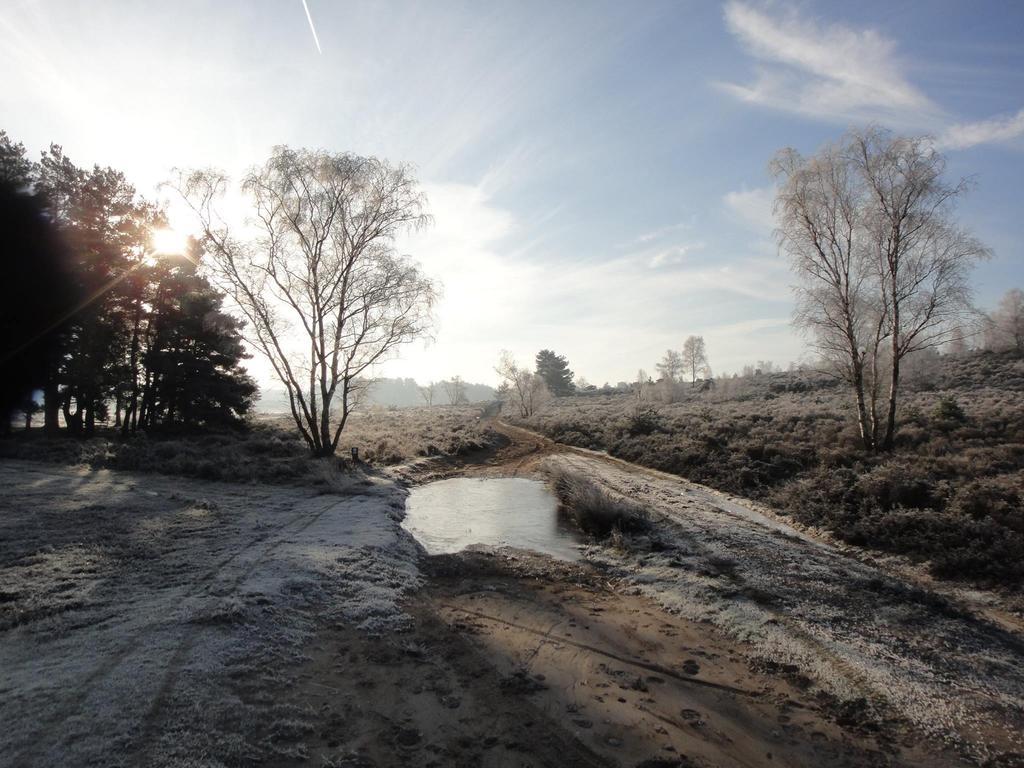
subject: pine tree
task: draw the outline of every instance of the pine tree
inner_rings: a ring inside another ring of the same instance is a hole
[[[575,388],[572,382],[574,373],[568,368],[567,359],[550,350],[540,350],[536,357],[536,373],[543,378],[550,392],[555,396],[566,396],[574,393]]]
[[[254,405],[257,389],[255,382],[240,366],[248,356],[240,332],[243,323],[222,310],[223,295],[214,289],[189,260],[182,258],[163,262],[153,268],[154,299],[147,329],[144,356],[144,388],[139,419],[142,426],[175,425],[193,426],[235,423]]]

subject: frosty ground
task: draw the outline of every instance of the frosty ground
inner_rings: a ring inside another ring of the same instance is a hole
[[[388,476],[362,475],[332,492],[251,484],[241,485],[14,461],[0,465],[0,719],[0,756],[12,765],[647,765],[1020,765],[1024,650],[1017,618],[962,595],[941,595],[900,575],[888,564],[867,562],[754,509],[682,481],[503,427],[505,447],[455,459],[423,459]],[[407,484],[455,474],[538,475],[552,464],[581,474],[648,507],[658,523],[657,535],[592,546],[578,565],[506,550],[427,558],[400,526]]]

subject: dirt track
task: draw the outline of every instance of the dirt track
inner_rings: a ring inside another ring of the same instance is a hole
[[[586,562],[572,565],[509,550],[419,558],[392,511],[401,506],[401,489],[382,479],[344,496],[17,463],[0,464],[0,479],[9,491],[0,502],[0,713],[8,727],[0,742],[3,764],[448,766],[810,766],[1020,764],[1022,660],[1021,639],[782,524],[683,481],[553,443],[524,431],[498,424],[505,439],[477,456],[420,462],[396,473],[410,483],[459,474],[500,476],[534,474],[553,464],[585,474],[609,490],[643,502],[659,520],[659,536],[589,550]]]
[[[561,446],[528,431],[500,423],[495,425],[507,441],[476,466],[441,469],[489,475],[533,473],[557,466],[586,477],[610,492],[643,504],[658,520],[656,540],[637,540],[620,549],[596,548],[588,557],[622,601],[622,610],[633,610],[639,592],[673,615],[697,622],[705,644],[744,659],[748,670],[773,669],[814,694],[824,715],[881,735],[881,745],[889,739],[907,744],[945,744],[946,754],[923,757],[924,763],[956,762],[955,754],[977,761],[1023,762],[1024,639],[1013,622],[988,620],[989,611],[975,609],[985,600],[957,601],[903,579],[898,572],[793,528],[758,505],[593,452]],[[903,760],[920,759],[904,749]]]

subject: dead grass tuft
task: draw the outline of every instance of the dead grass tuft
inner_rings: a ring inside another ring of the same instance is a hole
[[[605,538],[615,533],[640,533],[650,529],[650,519],[645,509],[627,499],[615,497],[581,474],[562,468],[552,470],[552,482],[563,512],[583,531],[599,538]]]

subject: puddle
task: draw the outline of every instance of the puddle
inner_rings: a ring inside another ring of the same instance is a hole
[[[539,481],[518,478],[477,479],[456,477],[413,488],[407,501],[405,518],[402,524],[423,546],[430,555],[455,553],[473,545],[496,547],[506,546],[534,551],[565,560],[578,560],[583,537],[559,517],[557,500],[545,484]]]

